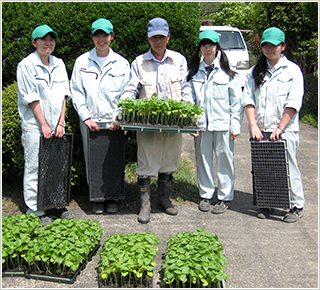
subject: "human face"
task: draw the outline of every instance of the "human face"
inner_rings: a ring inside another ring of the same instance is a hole
[[[161,60],[163,57],[164,56],[167,44],[168,43],[170,38],[170,33],[168,36],[160,35],[155,35],[151,37],[148,37],[148,40],[152,50],[153,55],[158,59]]]
[[[42,38],[38,38],[32,41],[33,46],[36,47],[37,52],[41,59],[44,57],[45,58],[47,57],[54,51],[56,43],[55,40],[50,33],[48,34]]]
[[[267,42],[262,45],[262,49],[263,53],[267,58],[270,64],[270,65],[274,66],[280,59],[281,57],[281,53],[285,50],[286,44],[280,44],[276,46],[270,43]]]
[[[110,44],[114,37],[114,33],[111,33],[107,34],[103,31],[102,30],[98,30],[97,32],[92,35],[92,39],[94,43],[96,48],[97,54],[99,57],[103,57],[108,55],[109,51]]]
[[[201,54],[203,55],[205,63],[208,65],[213,64],[211,63],[215,60],[217,53],[217,44],[215,44],[212,42],[213,43],[201,44],[200,49]]]

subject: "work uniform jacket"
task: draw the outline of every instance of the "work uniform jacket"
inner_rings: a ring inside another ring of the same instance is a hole
[[[243,109],[241,107],[241,98],[242,94],[241,89],[236,77],[233,79],[222,70],[219,63],[220,57],[220,52],[214,61],[214,70],[209,74],[208,79],[205,67],[207,66],[203,60],[200,63],[198,71],[189,82],[192,88],[192,95],[195,102],[198,106],[203,108],[204,110],[203,114],[198,123],[199,128],[203,131],[231,131],[231,134],[240,134],[241,122]]]
[[[244,91],[244,98],[242,102],[242,106],[253,105],[255,109],[256,120],[260,130],[267,132],[273,132],[277,127],[283,115],[285,108],[289,107],[295,109],[296,113],[289,123],[284,129],[284,131],[299,131],[299,118],[298,114],[302,105],[304,90],[303,76],[299,66],[288,60],[283,54],[281,58],[274,68],[276,69],[272,74],[268,69],[264,79],[263,83],[259,88],[255,89],[254,79],[252,74],[254,67],[251,70],[247,75]]]
[[[69,82],[64,62],[60,59],[49,54],[49,61],[50,65],[48,67],[43,64],[37,52],[35,51],[22,60],[17,67],[18,104],[18,109],[21,120],[21,125],[22,131],[29,131],[42,133],[39,123],[31,109],[30,104],[35,101],[39,101],[40,107],[48,125],[52,131],[54,133],[60,117],[65,97],[70,98]]]
[[[116,53],[110,48],[107,60],[101,68],[95,48],[90,51],[83,54],[77,58],[73,70],[71,80],[71,89],[73,105],[78,114],[81,121],[91,118],[94,122],[112,122],[112,118],[113,112],[117,109],[117,105],[123,89],[126,84],[128,83],[130,74],[130,66],[128,61],[120,55]]]

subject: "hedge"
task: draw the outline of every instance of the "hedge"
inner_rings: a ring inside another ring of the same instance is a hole
[[[189,59],[195,50],[200,27],[201,26],[199,6],[198,2],[2,2],[2,56],[3,60],[2,75],[3,87],[12,84],[16,77],[16,67],[19,61],[32,52],[34,48],[31,43],[31,33],[37,25],[47,24],[60,34],[55,47],[54,55],[64,60],[70,78],[75,59],[81,54],[92,49],[94,45],[91,39],[91,23],[99,18],[108,18],[114,26],[115,37],[111,44],[112,48],[118,53],[124,56],[131,63],[135,57],[145,52],[150,48],[147,39],[147,25],[150,19],[157,17],[163,17],[168,21],[171,37],[168,48],[178,51]]]

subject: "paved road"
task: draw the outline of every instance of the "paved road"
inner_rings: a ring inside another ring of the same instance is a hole
[[[159,273],[161,266],[161,257],[165,250],[168,237],[182,231],[192,231],[199,227],[218,235],[224,247],[224,253],[227,259],[227,268],[226,272],[229,278],[225,287],[232,288],[318,288],[318,142],[318,129],[301,123],[300,146],[297,157],[303,180],[306,200],[305,215],[299,222],[292,224],[286,224],[280,220],[285,212],[279,208],[271,219],[263,220],[256,218],[256,207],[252,203],[252,189],[250,147],[246,120],[243,121],[242,134],[236,139],[235,154],[236,180],[235,187],[235,198],[227,212],[221,215],[200,212],[196,205],[182,205],[178,207],[179,213],[176,217],[166,215],[158,210],[153,205],[152,214],[152,220],[146,225],[138,224],[137,219],[138,208],[134,208],[128,213],[121,212],[116,215],[88,215],[79,206],[70,209],[77,217],[85,219],[96,219],[100,222],[104,232],[101,243],[112,234],[147,231],[160,237],[159,253],[156,257],[156,265],[153,287],[159,287]],[[100,254],[96,254],[77,278],[73,285],[16,278],[2,278],[2,288],[98,288],[97,269]],[[183,153],[189,159],[194,162],[193,140],[191,136],[184,134]]]

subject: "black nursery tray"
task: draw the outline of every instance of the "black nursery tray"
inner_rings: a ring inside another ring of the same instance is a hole
[[[24,270],[6,270],[2,271],[2,277],[25,277],[25,273]]]
[[[74,283],[76,278],[80,272],[84,269],[88,261],[90,261],[93,256],[97,251],[100,246],[99,242],[94,249],[89,253],[88,259],[81,264],[76,272],[70,277],[60,276],[45,274],[40,274],[29,272],[31,273],[26,272],[25,274],[25,278],[45,281],[61,283],[72,284]]]
[[[138,124],[128,123],[120,123],[120,126],[122,130],[129,131],[147,131],[151,132],[178,133],[198,133],[200,129],[201,128],[195,127],[181,127],[177,126],[175,127],[156,125]]]

